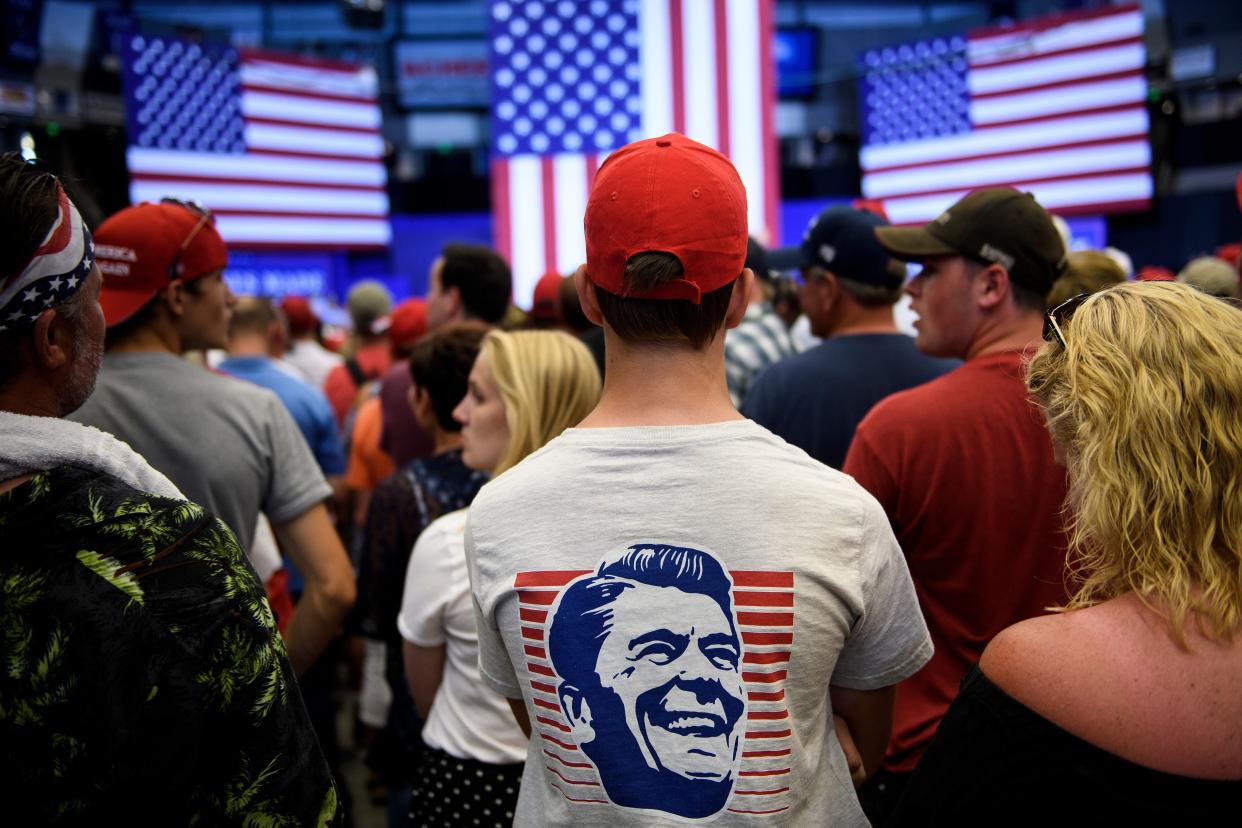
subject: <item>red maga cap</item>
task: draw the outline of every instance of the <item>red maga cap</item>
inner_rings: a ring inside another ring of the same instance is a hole
[[[226,267],[228,259],[226,246],[209,217],[179,204],[145,202],[120,211],[103,222],[95,232],[96,262],[104,278],[100,299],[107,326],[112,327],[128,319],[174,279],[193,280]]]
[[[702,295],[734,282],[742,271],[747,249],[747,203],[745,189],[733,165],[720,153],[675,132],[661,137],[634,142],[610,154],[597,173],[585,214],[587,275],[595,285],[613,294],[646,299],[683,299],[698,304]],[[624,286],[625,265],[631,257],[642,252],[661,252],[675,255],[683,266],[683,276],[647,293],[626,293]]]

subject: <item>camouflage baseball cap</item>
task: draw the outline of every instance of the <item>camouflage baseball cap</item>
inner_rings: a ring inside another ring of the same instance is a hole
[[[882,245],[896,258],[913,261],[940,255],[961,255],[980,262],[1000,264],[1006,268],[1014,282],[1044,296],[1065,268],[1066,250],[1049,214],[1030,194],[1007,188],[989,188],[974,191],[961,199],[932,221],[921,227],[881,227],[874,230]]]

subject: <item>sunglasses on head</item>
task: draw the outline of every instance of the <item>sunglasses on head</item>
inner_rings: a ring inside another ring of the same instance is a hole
[[[165,196],[160,203],[178,206],[190,212],[198,217],[198,221],[181,244],[169,265],[168,274],[170,279],[179,278],[178,267],[181,257],[198,234],[208,223],[214,224],[214,216],[208,208],[196,201],[187,201]]]
[[[1056,341],[1064,351],[1067,347],[1062,328],[1063,324],[1067,323],[1074,313],[1091,294],[1081,293],[1061,303],[1051,310],[1047,312],[1043,332],[1044,341]]]

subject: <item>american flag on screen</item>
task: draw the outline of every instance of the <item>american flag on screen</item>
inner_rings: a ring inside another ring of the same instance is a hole
[[[1062,214],[1116,212],[1148,208],[1152,197],[1143,14],[1136,5],[1049,16],[1013,26],[975,30],[965,36],[940,38],[863,53],[860,92],[863,119],[862,188],[865,197],[882,200],[890,220],[897,224],[927,222],[973,188],[1006,185],[1030,191],[1048,209]]]
[[[775,66],[772,51],[772,0],[567,0],[540,2],[497,0],[491,4],[492,139],[492,201],[497,246],[513,265],[516,302],[528,306],[536,280],[549,270],[568,274],[585,260],[583,217],[593,174],[608,152],[634,140],[677,131],[719,150],[734,162],[748,191],[751,235],[778,239],[778,174],[774,126]]]
[[[740,671],[746,694],[744,731],[737,779],[726,807],[730,813],[760,815],[787,812],[794,740],[784,691],[794,633],[794,577],[791,571],[731,571],[733,608],[742,642]],[[570,802],[582,806],[609,804],[598,771],[575,741],[558,696],[559,677],[546,650],[553,608],[565,586],[591,571],[521,571],[515,578],[531,702],[534,710],[533,735],[543,740],[540,750],[548,783]]]
[[[127,151],[131,201],[156,201],[165,196],[197,200],[215,212],[218,229],[229,244],[237,248],[327,249],[384,247],[391,240],[376,72],[368,67],[135,34],[129,35],[124,45],[123,76],[129,146]]]

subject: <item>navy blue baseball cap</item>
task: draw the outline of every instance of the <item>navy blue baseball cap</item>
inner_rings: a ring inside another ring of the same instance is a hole
[[[810,222],[802,238],[800,267],[819,267],[841,278],[878,287],[897,288],[904,282],[906,272],[904,266],[893,258],[876,237],[875,229],[890,226],[885,219],[869,211],[841,205],[825,208]]]

